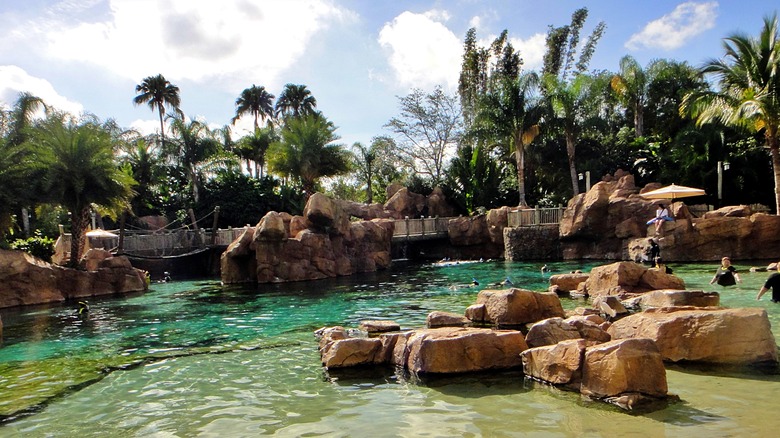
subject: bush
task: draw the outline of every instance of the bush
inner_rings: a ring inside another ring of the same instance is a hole
[[[36,230],[35,235],[25,239],[18,239],[10,243],[10,248],[12,249],[24,251],[47,262],[51,262],[54,251],[54,240],[51,238],[43,236],[40,230]]]

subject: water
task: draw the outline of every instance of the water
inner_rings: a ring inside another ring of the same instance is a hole
[[[544,291],[548,280],[539,273],[540,263],[487,262],[444,267],[396,265],[394,270],[339,279],[252,288],[222,287],[215,281],[156,284],[145,295],[92,300],[89,318],[78,318],[71,304],[0,311],[5,324],[3,346],[0,350],[0,412],[10,412],[22,406],[40,406],[0,427],[0,436],[156,436],[377,436],[498,436],[611,436],[775,436],[780,423],[776,416],[780,375],[754,370],[707,369],[670,365],[666,368],[669,387],[682,401],[648,414],[636,416],[555,388],[526,381],[516,372],[451,377],[414,381],[387,370],[331,374],[322,369],[312,331],[322,326],[341,325],[354,328],[363,319],[393,319],[406,328],[423,327],[427,313],[434,309],[462,313],[486,284],[510,277],[517,286]],[[740,265],[743,284],[728,289],[708,284],[716,265],[671,265],[691,289],[720,290],[722,305],[730,307],[756,306],[767,308],[776,337],[780,334],[780,305],[754,299],[768,273],[750,273]],[[553,272],[588,271],[594,264],[552,263]],[[563,299],[565,309],[585,305],[585,301]],[[465,287],[473,277],[482,282],[479,288]]]

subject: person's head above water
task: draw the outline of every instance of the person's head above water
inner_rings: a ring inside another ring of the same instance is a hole
[[[722,266],[726,267],[730,265],[731,264],[730,259],[729,257],[723,257],[722,260]]]

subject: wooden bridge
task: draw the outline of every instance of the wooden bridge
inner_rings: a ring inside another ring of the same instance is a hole
[[[188,229],[151,231],[125,230],[121,251],[126,254],[148,257],[168,257],[201,251],[212,248],[225,248],[245,231],[246,227],[239,228],[186,230]],[[449,222],[453,217],[424,217],[414,219],[408,218],[395,220],[393,240],[394,243],[440,239],[446,239],[448,235]],[[508,227],[520,227],[556,224],[560,222],[564,210],[561,206],[553,208],[539,208],[508,211]],[[89,247],[99,247],[111,250],[117,250],[119,246],[119,232],[115,231],[116,237],[111,236],[89,239]],[[55,260],[66,260],[70,247],[70,234],[63,233],[55,245]]]

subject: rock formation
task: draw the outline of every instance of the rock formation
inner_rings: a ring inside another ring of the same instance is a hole
[[[683,280],[671,274],[667,274],[655,268],[649,268],[633,262],[617,262],[607,265],[599,266],[592,269],[587,279],[584,283],[584,292],[592,297],[614,295],[622,299],[645,292],[664,289],[674,289],[681,290],[686,288]]]
[[[466,317],[475,323],[490,324],[505,327],[519,326],[523,324],[536,322],[548,318],[565,316],[559,297],[554,293],[540,293],[522,289],[513,288],[506,290],[483,290],[479,292],[476,303],[466,309]]]
[[[106,251],[93,249],[88,252],[82,262],[87,270],[77,270],[50,264],[21,251],[0,250],[0,308],[7,307],[55,302],[95,296],[147,291],[148,286],[143,272],[132,267],[128,259],[123,256],[114,257]]]
[[[688,361],[728,364],[778,363],[778,348],[770,328],[769,320],[765,309],[757,308],[739,308],[733,309],[715,308],[672,307],[651,309],[628,316],[613,323],[608,330],[613,339],[645,338],[654,340],[658,347],[664,360],[673,362]]]
[[[309,199],[302,217],[294,217],[285,213],[269,212],[254,228],[248,230],[228,247],[221,259],[221,274],[223,283],[256,282],[260,283],[309,280],[348,275],[357,272],[368,272],[390,267],[390,246],[393,230],[393,220],[381,219],[353,222],[341,203],[316,193]]]

